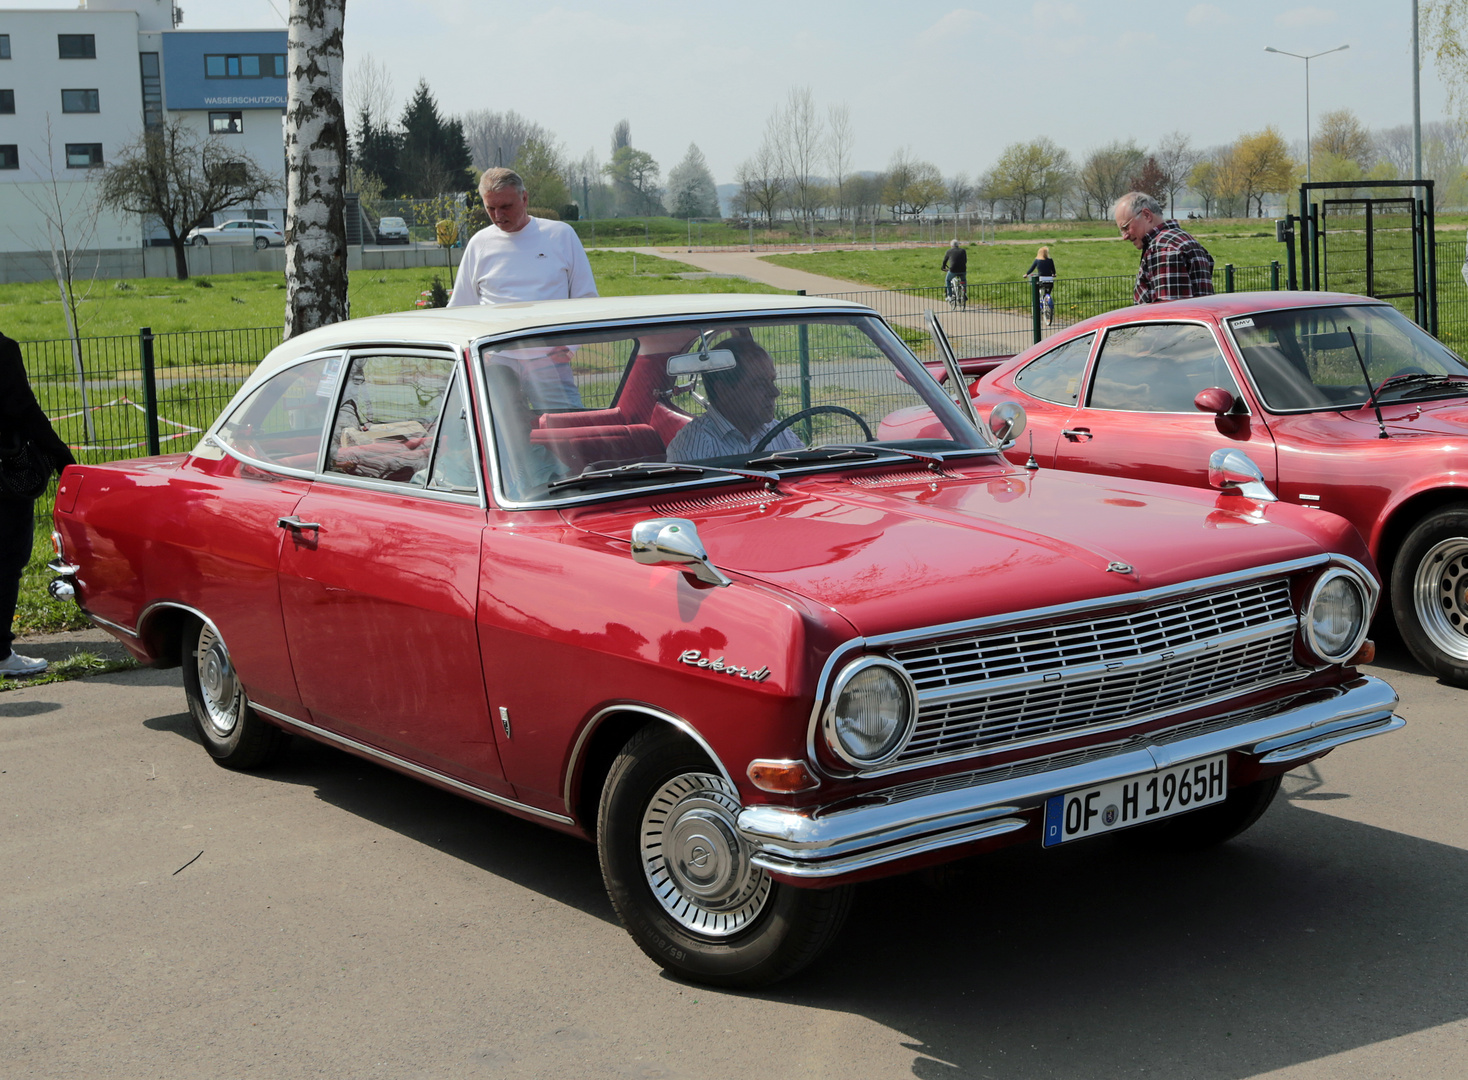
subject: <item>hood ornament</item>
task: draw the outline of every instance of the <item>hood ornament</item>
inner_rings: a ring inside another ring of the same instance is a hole
[[[1110,561],[1105,571],[1124,574],[1129,574],[1134,573],[1134,566],[1120,561]]]

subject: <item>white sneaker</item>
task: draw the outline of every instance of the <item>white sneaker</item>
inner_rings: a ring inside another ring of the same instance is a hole
[[[30,677],[42,674],[48,669],[48,662],[44,659],[28,657],[12,652],[8,657],[0,661],[0,676],[23,677]]]

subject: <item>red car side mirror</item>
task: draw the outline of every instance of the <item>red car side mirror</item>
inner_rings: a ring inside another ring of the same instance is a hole
[[[1210,387],[1199,392],[1194,399],[1194,405],[1198,410],[1213,413],[1221,417],[1229,413],[1235,404],[1235,397],[1228,391],[1219,387]]]

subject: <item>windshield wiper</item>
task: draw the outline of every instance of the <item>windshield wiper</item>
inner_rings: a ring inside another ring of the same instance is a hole
[[[1378,396],[1389,387],[1393,390],[1414,388],[1418,390],[1429,390],[1451,385],[1462,391],[1468,392],[1468,386],[1463,385],[1464,380],[1468,380],[1468,375],[1420,372],[1411,372],[1389,377],[1376,387]]]
[[[778,465],[812,463],[837,460],[868,459],[878,457],[879,451],[866,447],[840,444],[801,449],[780,451],[766,456],[750,460],[749,465]]]
[[[778,478],[771,473],[720,466],[706,466],[683,463],[657,462],[637,462],[614,467],[585,471],[575,476],[551,481],[546,485],[549,490],[623,479],[655,479],[665,476],[679,474],[703,475],[710,473],[723,474],[760,480],[772,488]]]

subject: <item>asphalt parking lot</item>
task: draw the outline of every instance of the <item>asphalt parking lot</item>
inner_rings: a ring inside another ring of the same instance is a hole
[[[617,925],[590,846],[440,792],[327,748],[297,740],[283,764],[257,775],[230,773],[209,761],[189,729],[177,672],[134,671],[0,694],[0,843],[4,912],[0,925],[0,1077],[680,1077],[1302,1078],[1460,1077],[1468,1072],[1468,698],[1389,654],[1373,670],[1398,686],[1406,730],[1342,748],[1288,778],[1285,798],[1244,838],[1208,855],[1168,859],[1139,856],[1108,839],[1049,852],[1016,848],[944,873],[866,885],[840,942],[814,970],[765,994],[733,994],[686,986],[662,976]]]

